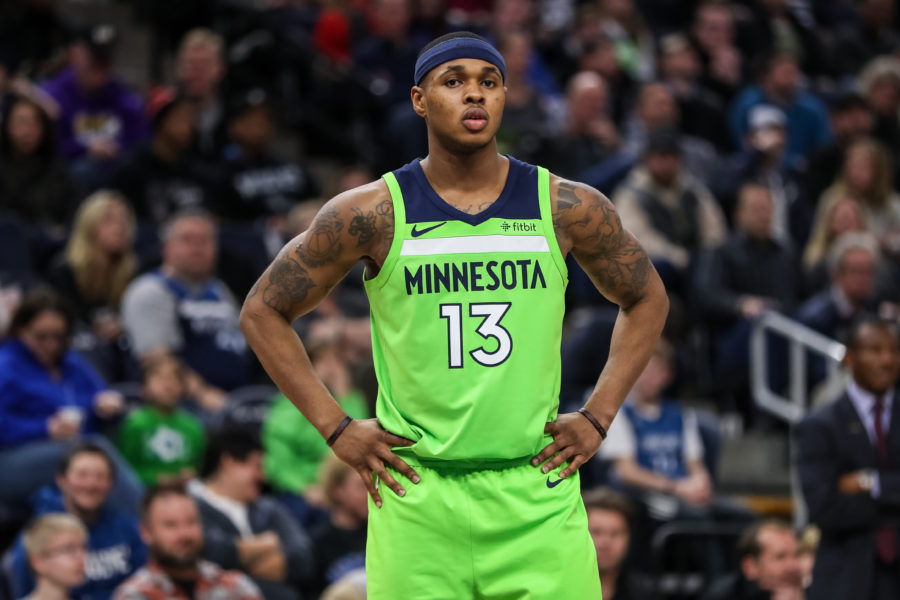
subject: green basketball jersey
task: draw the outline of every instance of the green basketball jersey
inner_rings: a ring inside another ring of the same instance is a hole
[[[395,217],[394,240],[380,273],[365,283],[370,302],[374,364],[379,384],[376,414],[385,429],[417,442],[410,450],[417,458],[449,460],[507,460],[536,454],[544,445],[544,423],[556,418],[560,380],[560,345],[567,272],[552,225],[548,171],[510,158],[509,174],[502,194],[488,209],[474,216],[458,210],[441,199],[427,181],[418,160],[384,176],[392,197]]]

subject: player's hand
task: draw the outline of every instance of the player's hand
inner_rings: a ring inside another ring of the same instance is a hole
[[[532,461],[532,465],[536,466],[548,461],[542,468],[543,473],[548,473],[566,461],[570,463],[567,467],[560,472],[560,478],[565,478],[576,472],[579,467],[596,453],[600,446],[602,439],[599,433],[588,420],[576,412],[560,414],[555,422],[549,422],[545,424],[544,432],[553,436],[554,441],[543,449]]]
[[[383,429],[375,418],[364,420],[353,420],[339,437],[332,447],[335,454],[359,473],[377,507],[381,507],[382,501],[374,480],[374,474],[399,496],[404,496],[406,492],[402,485],[385,469],[385,463],[388,463],[414,483],[419,483],[420,479],[417,473],[403,460],[392,451],[392,447],[414,445],[413,441],[393,434]]]

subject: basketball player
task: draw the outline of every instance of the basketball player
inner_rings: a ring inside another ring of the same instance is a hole
[[[623,228],[609,200],[591,188],[550,175],[547,171],[498,154],[495,137],[503,113],[505,65],[499,53],[483,39],[467,32],[437,38],[423,49],[417,62],[411,97],[414,109],[427,123],[429,154],[375,181],[336,196],[321,209],[310,228],[283,249],[247,297],[241,319],[246,337],[274,381],[327,440],[337,456],[361,473],[371,497],[366,564],[369,597],[377,600],[494,598],[583,599],[601,597],[596,561],[579,492],[577,468],[596,452],[622,401],[656,345],[669,306],[664,288],[638,242]],[[358,260],[364,260],[371,311],[373,355],[379,386],[375,420],[350,420],[317,378],[290,322],[314,308]],[[568,253],[572,253],[605,296],[620,306],[608,362],[582,411],[557,415],[560,380],[560,344]]]

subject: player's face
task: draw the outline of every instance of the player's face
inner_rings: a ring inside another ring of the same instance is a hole
[[[628,524],[623,516],[615,511],[594,508],[587,511],[589,531],[594,544],[597,556],[598,568],[601,573],[606,573],[618,569],[624,560],[628,548],[629,538]]]
[[[414,108],[419,115],[425,118],[430,132],[437,141],[454,152],[470,153],[485,147],[493,140],[501,122],[505,100],[506,92],[499,70],[489,62],[477,59],[456,59],[439,65],[427,74],[422,87],[416,86],[411,91]]]

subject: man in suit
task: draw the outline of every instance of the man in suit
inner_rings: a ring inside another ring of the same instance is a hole
[[[846,391],[837,401],[811,414],[796,427],[798,474],[811,519],[823,531],[808,597],[819,600],[854,598],[875,600],[900,598],[900,562],[898,558],[898,526],[900,514],[900,402],[896,401],[894,389],[900,376],[900,337],[895,324],[864,315],[851,326],[844,363],[853,376]]]

